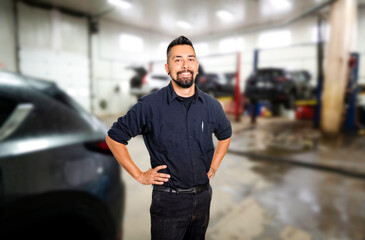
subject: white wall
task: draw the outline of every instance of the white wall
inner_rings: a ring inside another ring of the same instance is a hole
[[[97,115],[121,114],[126,112],[137,100],[129,94],[129,82],[134,73],[132,70],[126,69],[130,66],[142,65],[148,70],[150,61],[164,58],[166,49],[159,51],[160,43],[170,39],[162,35],[122,25],[122,24],[106,20],[101,20],[99,26],[99,33],[93,35],[92,40],[93,64],[93,77],[92,82],[95,87],[93,93],[95,97],[93,101],[94,110]],[[141,39],[143,43],[143,47],[141,51],[137,51],[131,46],[124,50],[120,45],[119,41],[121,34],[127,34]],[[157,72],[164,69],[163,62],[158,61],[154,66],[153,70]],[[100,101],[106,101],[107,105],[105,109],[101,108]],[[119,87],[119,92],[114,90]]]
[[[88,27],[86,18],[77,17],[73,17],[63,14],[56,10],[49,11],[19,3],[18,6],[19,38],[20,42],[19,63],[21,73],[27,75],[53,81],[69,94],[85,109],[90,111],[90,85],[88,47]]]
[[[16,71],[16,55],[15,32],[12,0],[0,0],[0,58],[0,69],[5,69],[11,71]]]
[[[314,17],[306,17],[290,25],[277,29],[271,29],[247,33],[236,34],[230,37],[236,40],[231,42],[237,46],[227,46],[228,51],[224,54],[220,46],[222,41],[226,40],[229,36],[210,39],[206,37],[195,40],[198,44],[203,43],[208,45],[209,53],[214,56],[215,61],[205,61],[208,65],[207,67],[208,71],[215,71],[226,72],[230,69],[236,70],[237,62],[234,56],[237,51],[241,52],[241,65],[240,84],[243,89],[247,78],[253,70],[254,52],[255,49],[261,49],[259,53],[259,62],[258,67],[285,67],[289,69],[306,69],[310,71],[313,77],[311,82],[312,86],[316,84],[317,67],[316,58],[316,47],[315,28],[318,20]],[[280,36],[276,36],[278,32],[283,32],[289,38],[287,40]],[[262,36],[266,34],[270,38],[264,42]],[[223,54],[220,56],[215,54]]]

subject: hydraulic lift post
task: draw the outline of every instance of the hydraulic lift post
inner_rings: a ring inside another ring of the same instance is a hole
[[[358,87],[357,88],[358,78],[359,57],[359,53],[352,53],[349,62],[349,75],[348,88],[346,100],[347,100],[347,107],[345,125],[345,129],[349,131],[352,131],[357,130],[356,117],[356,111],[357,111],[356,107]]]

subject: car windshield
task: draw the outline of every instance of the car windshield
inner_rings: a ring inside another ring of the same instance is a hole
[[[228,80],[225,75],[221,74],[206,74],[206,76],[207,78],[215,81],[223,85],[228,83]]]
[[[258,70],[257,75],[258,76],[263,77],[276,78],[282,76],[283,76],[283,71],[281,70],[270,69],[266,69],[264,70]]]
[[[17,103],[9,99],[5,98],[4,98],[0,96],[0,129],[5,122],[8,118],[15,108],[17,104]]]
[[[308,79],[307,78],[303,72],[290,72],[290,74],[293,78],[295,81],[300,82],[304,82]]]
[[[27,82],[33,87],[40,91],[44,94],[71,108],[79,112],[85,112],[85,110],[76,102],[63,91],[54,83],[53,82],[45,81],[37,79],[27,78]]]

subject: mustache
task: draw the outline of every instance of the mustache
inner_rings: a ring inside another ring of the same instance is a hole
[[[178,75],[182,73],[184,73],[189,72],[192,76],[194,72],[191,70],[183,70],[185,71],[181,71],[177,72]]]

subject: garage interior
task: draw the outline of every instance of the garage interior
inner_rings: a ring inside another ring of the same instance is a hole
[[[365,0],[200,0],[196,1],[156,0],[0,0],[0,71],[8,71],[54,82],[86,110],[104,122],[108,128],[134,104],[140,96],[132,93],[132,79],[138,79],[137,87],[149,83],[145,76],[165,76],[166,49],[171,40],[182,34],[192,40],[203,71],[199,81],[208,81],[213,74],[218,80],[214,88],[207,88],[207,92],[220,101],[232,124],[233,132],[231,145],[212,183],[213,193],[210,222],[206,239],[258,240],[365,239],[365,60],[365,45],[362,41],[365,37]],[[151,201],[151,187],[141,185],[122,170],[126,188],[126,208],[123,219],[123,239],[149,239],[150,229],[149,209]],[[293,71],[305,71],[309,78],[302,81],[306,89],[286,90],[276,99],[257,97],[259,91],[268,91],[273,86],[258,73],[264,69],[278,69],[285,73],[277,82],[288,82],[295,79]],[[150,168],[149,156],[142,137],[138,136],[127,145],[131,155],[140,169]],[[248,83],[256,80],[254,93],[248,97]]]

